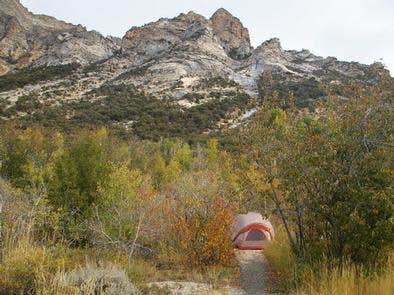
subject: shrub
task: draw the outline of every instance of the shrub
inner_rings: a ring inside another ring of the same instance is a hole
[[[0,77],[0,92],[22,87],[29,84],[34,84],[39,82],[44,81],[52,80],[65,77],[69,75],[79,68],[79,64],[66,64],[68,65],[45,66],[30,68],[26,68],[22,69],[17,72],[4,75]]]
[[[66,273],[59,273],[56,278],[54,284],[58,290],[67,290],[69,293],[71,289],[78,294],[89,294],[93,295],[95,294],[110,295],[125,294],[130,295],[139,294],[138,289],[131,283],[129,281],[125,272],[117,267],[116,266],[108,265],[104,267],[95,266],[88,263],[86,266]]]
[[[167,243],[169,250],[179,254],[173,256],[181,260],[179,262],[186,266],[210,266],[219,265],[224,266],[231,265],[233,257],[233,246],[230,239],[229,234],[233,221],[234,212],[230,201],[210,189],[216,189],[208,183],[205,187],[197,189],[189,195],[187,191],[182,191],[183,194],[173,201],[170,211]],[[204,182],[208,176],[200,173],[194,177],[200,177],[199,181]],[[193,186],[187,189],[193,189]]]
[[[102,203],[97,192],[100,183],[104,183],[111,171],[108,159],[106,144],[108,139],[108,135],[105,129],[95,132],[87,133],[83,134],[62,153],[54,160],[51,171],[48,174],[47,180],[48,188],[48,199],[50,203],[56,210],[60,210],[64,215],[63,221],[65,225],[64,229],[67,236],[76,243],[86,242],[87,238],[86,233],[86,225],[83,221],[91,216],[93,205]]]
[[[3,248],[0,264],[0,294],[112,294],[136,294],[135,289],[129,282],[124,272],[116,266],[109,265],[105,267],[97,267],[90,264],[85,265],[87,259],[99,262],[112,260],[115,263],[127,266],[127,256],[124,263],[125,257],[116,252],[98,252],[94,249],[71,249],[65,246],[58,245],[50,246],[40,246],[22,237],[15,237],[20,239],[15,246]],[[104,288],[106,292],[101,292]]]
[[[43,187],[44,175],[48,161],[56,151],[60,149],[63,143],[63,139],[60,134],[46,131],[38,127],[33,127],[22,130],[16,130],[16,126],[11,125],[1,130],[1,140],[0,142],[1,158],[0,172],[2,176],[8,180],[15,186],[19,188],[30,189],[39,189]]]
[[[150,213],[149,205],[151,197],[153,193],[149,180],[143,178],[140,172],[136,170],[131,170],[124,165],[114,168],[107,180],[98,186],[98,193],[102,202],[93,206],[96,210],[92,216],[88,221],[91,234],[91,241],[94,245],[111,249],[116,248],[129,256],[129,260],[139,244],[139,239],[142,238],[141,231],[142,224]]]
[[[275,240],[264,248],[264,254],[268,261],[270,269],[273,273],[278,291],[300,294],[321,295],[342,295],[340,294],[358,295],[377,294],[382,295],[391,294],[394,287],[394,255],[391,253],[388,263],[386,268],[380,269],[380,273],[370,273],[362,268],[358,267],[351,263],[335,261],[322,257],[319,262],[311,264],[307,261],[299,260],[293,254],[283,226],[279,226],[276,231]]]

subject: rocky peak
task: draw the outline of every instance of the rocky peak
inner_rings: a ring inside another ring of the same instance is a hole
[[[8,15],[14,18],[19,24],[19,25],[28,30],[34,27],[40,27],[44,29],[56,30],[69,29],[73,27],[73,25],[56,19],[54,17],[43,15],[36,15],[30,12],[21,4],[19,0],[0,0],[0,14]]]
[[[183,13],[172,19],[167,18],[163,18],[155,22],[150,23],[140,27],[132,27],[125,35],[122,40],[122,52],[128,55],[131,60],[135,60],[137,64],[158,56],[168,51],[175,46],[189,40],[193,41],[198,39],[202,36],[212,31],[209,21],[204,17],[191,11],[186,14]]]
[[[247,58],[251,54],[251,49],[250,38],[248,30],[244,27],[240,20],[223,8],[219,8],[212,16],[210,20],[215,34],[218,38],[228,55],[235,59],[239,60]]]
[[[52,65],[70,63],[75,62],[85,64],[93,62],[110,57],[119,47],[116,41],[109,38],[105,38],[96,32],[89,32],[83,27],[79,25],[77,26],[58,20],[54,17],[43,15],[37,15],[30,12],[17,0],[0,0],[0,74],[3,74],[11,70],[33,64],[38,65]]]
[[[128,46],[140,39],[152,40],[159,39],[170,39],[175,41],[175,39],[179,39],[190,26],[198,23],[206,25],[207,21],[204,17],[191,11],[186,14],[182,13],[178,16],[171,19],[167,18],[163,18],[155,22],[152,22],[141,27],[133,27],[127,32],[123,38],[123,40]]]
[[[282,48],[279,38],[272,38],[268,40],[267,40],[262,43],[260,47],[265,49],[266,50],[281,52],[283,51]]]
[[[280,40],[277,38],[273,38],[264,42],[259,46],[256,48],[254,54],[258,56],[261,56],[261,58],[271,60],[276,60],[282,57],[284,52],[281,45]]]
[[[186,14],[182,13],[177,17],[174,19],[178,20],[182,20],[189,23],[196,21],[206,21],[206,18],[203,16],[194,12],[195,11],[190,11]]]
[[[106,38],[96,32],[89,32],[84,27],[67,24],[50,17],[31,13],[15,0],[0,0],[0,74],[25,66],[54,65],[70,63],[93,64],[89,68],[59,67],[66,70],[64,75],[56,75],[28,85],[22,81],[0,91],[1,110],[7,116],[24,116],[29,120],[36,117],[52,124],[59,118],[62,124],[67,120],[78,122],[96,113],[96,107],[103,111],[111,109],[105,93],[119,93],[122,99],[118,101],[112,100],[119,108],[128,107],[136,102],[144,104],[143,94],[150,98],[147,107],[137,108],[138,113],[132,111],[116,116],[104,114],[98,120],[106,125],[124,126],[128,130],[136,130],[146,125],[147,120],[152,120],[152,114],[161,113],[165,106],[174,115],[169,128],[177,136],[183,134],[182,123],[185,118],[191,118],[187,125],[204,133],[221,128],[236,117],[241,118],[233,123],[233,127],[256,111],[264,99],[248,99],[267,97],[277,92],[286,100],[288,94],[295,97],[298,106],[306,106],[315,99],[322,97],[321,85],[354,81],[375,84],[380,75],[387,75],[383,66],[379,64],[368,66],[315,56],[307,50],[297,51],[283,50],[278,38],[266,41],[255,49],[251,48],[248,31],[239,20],[224,9],[220,9],[209,19],[193,12],[182,14],[174,18],[163,18],[143,26],[130,28],[119,45],[118,39]],[[14,106],[20,98],[22,107],[35,105],[38,100],[40,107],[31,114],[20,113]],[[154,117],[155,122],[168,123],[168,116],[157,114],[159,120]],[[211,125],[201,124],[200,111],[208,112],[204,116]],[[151,97],[169,101],[162,104],[151,101]],[[120,46],[123,54],[113,54]],[[155,135],[166,131],[152,130]],[[176,112],[176,103],[181,107]],[[154,110],[158,105],[160,113]],[[135,97],[137,90],[141,95]],[[127,91],[131,95],[124,96]]]
[[[21,4],[19,0],[0,0],[0,11],[8,15],[21,18],[26,17],[29,13],[27,9]]]

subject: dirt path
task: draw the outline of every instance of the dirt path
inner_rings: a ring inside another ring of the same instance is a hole
[[[159,282],[155,282],[148,284],[148,288],[156,288],[162,292],[165,290],[169,291],[169,294],[188,295],[192,294],[207,295],[217,294],[236,295],[279,295],[268,292],[270,285],[270,281],[267,263],[261,251],[245,251],[235,250],[236,257],[240,266],[240,288],[232,288],[228,287],[221,290],[217,290],[215,291],[211,285],[191,282],[177,282],[173,281]],[[153,293],[157,295],[161,293]]]
[[[240,282],[241,288],[246,294],[255,295],[265,295],[272,294],[266,291],[269,287],[269,275],[268,270],[267,263],[261,251],[257,251],[251,250],[245,251],[236,250],[236,256],[240,266],[241,273]]]

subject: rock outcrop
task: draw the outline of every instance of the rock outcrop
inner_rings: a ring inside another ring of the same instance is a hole
[[[211,18],[211,22],[213,30],[215,34],[218,38],[221,44],[225,50],[231,57],[235,59],[240,60],[244,59],[250,56],[252,48],[251,48],[249,32],[248,29],[244,28],[240,20],[232,15],[226,10],[221,8],[215,12]]]
[[[88,64],[112,56],[115,51],[119,49],[119,40],[112,38],[105,38],[95,31],[90,32],[80,25],[76,26],[56,19],[52,17],[43,15],[36,15],[30,12],[21,4],[19,0],[0,0],[0,74],[4,74],[10,70],[33,64],[38,65],[50,65],[72,63]]]

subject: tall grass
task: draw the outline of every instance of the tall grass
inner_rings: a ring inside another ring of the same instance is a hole
[[[354,266],[348,265],[341,269],[337,267],[329,271],[327,267],[323,267],[318,273],[311,272],[305,276],[301,286],[297,290],[296,294],[325,295],[367,295],[371,294],[378,295],[391,295],[394,291],[394,271],[392,267],[390,267],[380,275],[367,276],[358,270]]]
[[[276,239],[264,249],[264,253],[268,261],[272,271],[277,280],[277,284],[278,291],[284,292],[292,294],[313,295],[389,295],[393,294],[394,286],[394,253],[390,256],[386,268],[381,270],[379,274],[367,275],[360,269],[349,263],[341,267],[332,267],[332,263],[327,263],[327,259],[322,259],[319,265],[312,265],[302,262],[297,263],[295,258],[291,252],[291,249],[283,229],[279,228],[277,232]]]
[[[283,292],[287,292],[295,288],[296,284],[296,273],[297,275],[295,259],[291,251],[291,248],[286,235],[285,231],[280,227],[276,231],[276,235],[275,240],[265,246],[264,253],[267,259],[271,269],[272,275],[275,281],[274,284],[279,291]]]

